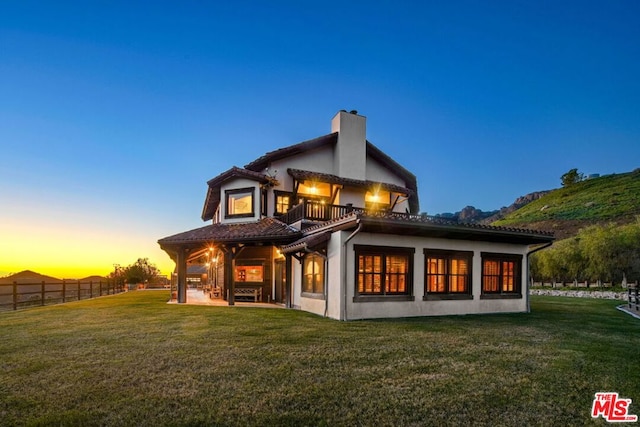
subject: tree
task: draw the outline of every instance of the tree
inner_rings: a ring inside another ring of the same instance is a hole
[[[153,264],[149,262],[148,258],[139,258],[136,262],[124,268],[124,276],[127,283],[147,283],[159,274],[159,269]]]
[[[124,286],[125,280],[125,269],[118,264],[114,264],[114,271],[109,274],[108,278],[114,286],[115,287],[120,287]]]
[[[562,187],[566,187],[575,184],[585,179],[584,173],[579,173],[577,168],[573,168],[566,173],[561,176]]]

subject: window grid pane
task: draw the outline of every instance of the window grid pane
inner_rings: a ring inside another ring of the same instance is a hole
[[[450,253],[442,254],[428,254],[426,258],[426,272],[427,276],[426,281],[427,284],[426,293],[468,293],[469,289],[470,279],[469,263],[470,255],[465,255]]]
[[[370,295],[389,295],[407,294],[409,291],[409,259],[408,255],[386,255],[381,253],[379,254],[368,254],[358,255],[357,290],[359,294]]]
[[[308,255],[304,258],[303,275],[303,292],[314,293],[324,293],[324,260],[320,256],[314,255]]]
[[[482,291],[485,293],[518,293],[520,287],[518,281],[520,266],[520,261],[507,256],[502,259],[499,255],[495,258],[483,259],[483,264]]]

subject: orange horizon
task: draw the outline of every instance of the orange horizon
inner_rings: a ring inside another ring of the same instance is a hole
[[[52,277],[58,279],[64,279],[75,280],[82,279],[93,276],[107,277],[113,272],[115,268],[113,264],[109,267],[97,267],[93,266],[81,267],[70,267],[66,266],[54,267],[50,267],[22,264],[11,267],[0,265],[0,278],[4,278],[13,275],[26,271],[30,271],[38,274]],[[161,276],[170,277],[174,269],[173,265],[160,265],[149,259],[150,262],[158,267]],[[136,260],[131,261],[133,262],[118,264],[124,267],[133,264]],[[169,263],[174,264],[171,260]]]

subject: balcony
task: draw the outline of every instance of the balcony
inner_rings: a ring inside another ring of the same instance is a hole
[[[285,214],[279,217],[279,220],[287,224],[291,224],[301,220],[320,221],[326,221],[338,218],[352,212],[364,212],[364,208],[358,208],[351,206],[346,206],[334,205],[313,201],[305,200],[292,208]]]

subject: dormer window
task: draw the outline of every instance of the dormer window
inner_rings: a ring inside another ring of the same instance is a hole
[[[232,218],[251,217],[255,216],[254,207],[255,206],[254,201],[255,188],[252,187],[246,188],[230,190],[225,191],[226,199],[226,213],[225,218]]]

